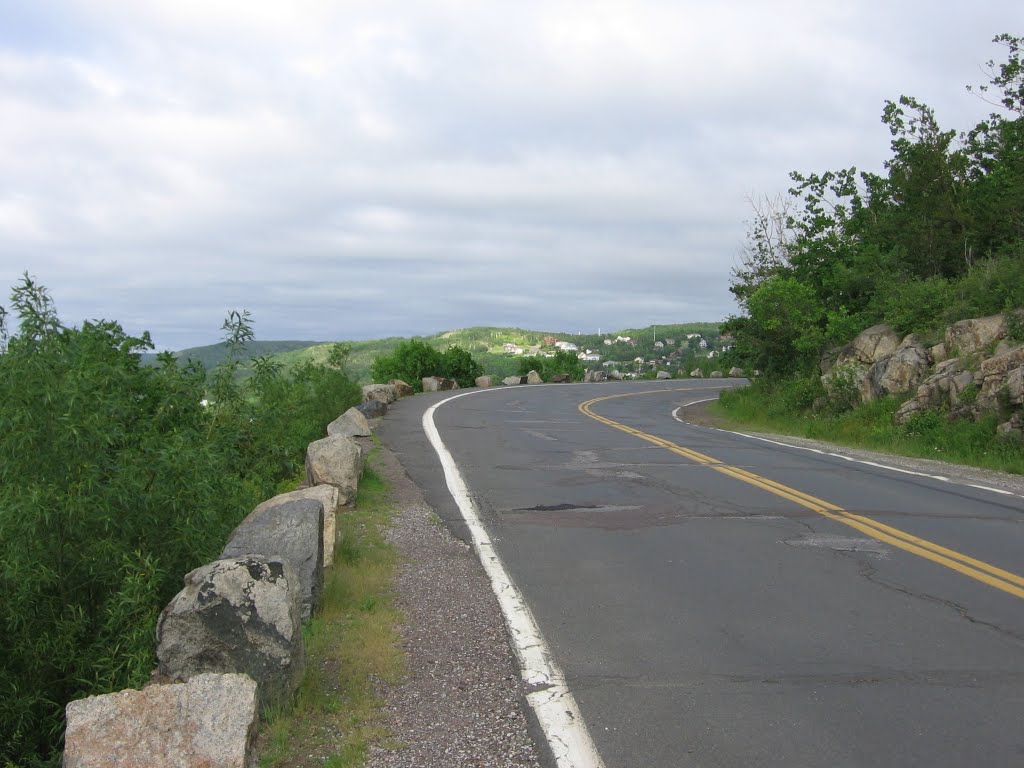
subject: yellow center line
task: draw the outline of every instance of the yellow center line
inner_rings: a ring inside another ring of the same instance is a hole
[[[580,404],[577,409],[585,415],[613,428],[654,444],[675,454],[778,496],[825,517],[853,528],[871,537],[956,571],[971,578],[1024,599],[1024,577],[914,535],[900,529],[852,512],[803,492],[739,467],[728,465],[717,459],[597,414],[591,409],[594,404],[607,400],[638,395],[682,391],[677,389],[659,389],[619,394],[595,398]]]

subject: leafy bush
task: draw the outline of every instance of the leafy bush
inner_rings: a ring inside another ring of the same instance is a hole
[[[153,348],[147,335],[131,338],[113,321],[85,322],[80,329],[62,326],[47,292],[26,276],[11,298],[21,326],[0,355],[0,593],[0,764],[54,764],[59,761],[65,703],[72,699],[143,684],[154,665],[153,629],[160,609],[180,588],[182,575],[217,556],[231,530],[255,504],[273,494],[276,482],[300,466],[305,444],[321,435],[325,423],[358,400],[358,390],[339,369],[309,369],[286,381],[265,367],[259,391],[243,391],[221,370],[208,383],[202,367],[179,368],[168,354],[157,368],[139,366],[140,351]],[[226,326],[236,345],[252,334],[247,313],[233,313]]]
[[[418,391],[422,391],[422,378],[440,374],[442,367],[441,352],[417,338],[399,343],[392,353],[377,357],[371,365],[371,376],[375,382],[384,383],[392,379],[399,379],[405,381]]]
[[[475,379],[483,374],[483,368],[472,356],[469,352],[458,346],[451,346],[441,356],[441,376],[457,381],[460,387],[470,387],[475,385]]]
[[[558,349],[553,357],[524,357],[519,359],[518,375],[523,376],[534,369],[547,382],[555,375],[567,373],[572,381],[582,381],[585,373],[585,367],[574,352]]]
[[[422,340],[412,339],[398,344],[390,354],[378,356],[371,365],[370,371],[374,382],[384,383],[392,379],[400,379],[408,383],[417,391],[422,391],[422,378],[440,376],[456,380],[463,387],[473,386],[475,378],[482,374],[483,370],[470,353],[455,344],[442,353]]]

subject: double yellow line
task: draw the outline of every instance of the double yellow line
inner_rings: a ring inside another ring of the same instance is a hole
[[[668,389],[626,393],[595,398],[578,405],[579,411],[597,421],[670,451],[680,456],[778,496],[825,517],[856,529],[871,537],[956,571],[971,578],[1020,598],[1024,598],[1024,577],[971,557],[867,517],[849,512],[833,504],[743,469],[725,464],[719,460],[597,414],[591,409],[594,404],[607,400],[638,395],[679,391]]]

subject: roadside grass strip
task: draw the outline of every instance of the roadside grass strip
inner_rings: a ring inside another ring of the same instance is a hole
[[[300,767],[355,768],[364,764],[372,744],[389,745],[390,734],[383,724],[382,702],[375,689],[378,682],[397,684],[405,674],[405,658],[399,639],[400,611],[395,607],[393,587],[398,557],[384,536],[393,513],[389,488],[369,466],[362,477],[354,510],[339,514],[335,564],[326,570],[322,606],[303,630],[306,647],[306,673],[291,707],[271,714],[260,728],[260,768],[289,768]]]
[[[682,457],[790,501],[804,508],[858,530],[869,536],[958,572],[971,578],[1019,598],[1024,598],[1024,577],[859,514],[849,512],[838,506],[744,469],[728,465],[717,459],[610,419],[594,412],[592,406],[606,400],[675,390],[649,390],[594,398],[580,404],[577,410],[599,422],[670,451]]]

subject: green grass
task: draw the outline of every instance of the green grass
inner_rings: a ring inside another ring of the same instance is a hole
[[[878,400],[839,414],[811,414],[806,409],[806,394],[800,390],[805,384],[791,383],[778,385],[761,384],[723,392],[721,399],[711,405],[711,412],[735,428],[744,428],[821,440],[847,446],[918,458],[927,458],[1024,475],[1024,445],[1020,440],[998,436],[995,431],[998,420],[994,415],[977,422],[964,420],[949,421],[945,412],[933,411],[917,415],[904,425],[896,425],[891,417],[902,401],[892,398]]]
[[[306,675],[290,709],[272,714],[260,728],[260,765],[264,768],[323,765],[335,768],[352,768],[363,765],[371,743],[388,744],[390,736],[382,721],[380,700],[375,688],[377,682],[398,683],[406,672],[397,630],[401,617],[394,603],[393,585],[398,557],[384,536],[393,512],[388,486],[369,466],[361,481],[355,509],[339,516],[334,565],[326,571],[322,607],[304,629],[306,648]]]

